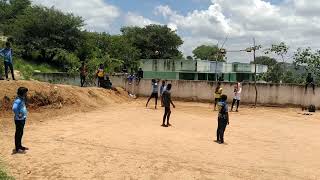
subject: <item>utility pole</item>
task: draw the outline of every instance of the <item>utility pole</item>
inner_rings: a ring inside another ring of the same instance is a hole
[[[257,89],[257,76],[256,78],[257,74],[257,70],[256,57],[256,52],[257,48],[255,40],[255,38],[253,38],[253,54],[255,69],[254,78],[255,92],[256,92],[255,99],[255,109],[257,105],[258,92]]]

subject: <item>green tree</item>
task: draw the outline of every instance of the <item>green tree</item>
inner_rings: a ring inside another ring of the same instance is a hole
[[[316,76],[316,80],[319,85],[320,83],[320,50],[316,50],[314,51],[310,48],[302,49],[300,48],[295,52],[294,57],[294,64],[297,66],[302,66],[306,68],[306,70]]]
[[[269,67],[271,67],[277,64],[278,62],[277,63],[276,59],[268,57],[269,56],[258,56],[260,57],[256,57],[256,64],[267,65]],[[254,64],[253,60],[252,62],[249,63]]]
[[[272,44],[271,48],[268,49],[264,52],[267,54],[273,53],[274,54],[280,56],[283,63],[285,63],[285,57],[288,52],[289,48],[286,44],[285,42],[282,42],[278,44]]]
[[[187,56],[186,59],[189,60],[193,60],[193,57],[191,56]]]
[[[281,66],[279,70],[278,68],[276,69],[280,71],[283,73],[279,74],[280,76],[280,82],[282,81],[286,73],[286,54],[287,54],[289,49],[288,44],[287,46],[285,42],[282,42],[278,44],[272,44],[271,48],[267,49],[265,52],[265,54],[273,54],[279,56],[280,56],[282,63],[282,69]]]
[[[31,6],[31,4],[30,0],[0,0],[0,31],[3,31],[5,34],[6,36],[9,32],[10,34],[10,28],[8,28],[8,24],[9,24],[13,23],[14,19],[19,15],[23,14],[25,10],[26,9]]]
[[[276,64],[268,67],[268,71],[264,74],[263,73],[262,80],[269,82],[276,83],[280,83],[282,75],[282,71],[281,64],[279,63]]]
[[[143,28],[137,27],[122,27],[121,31],[123,35],[134,47],[140,51],[140,59],[168,59],[181,58],[182,54],[179,50],[179,48],[183,43],[182,39],[177,35],[175,31],[172,30],[166,26],[160,25],[149,25]]]
[[[83,21],[81,17],[76,17],[71,14],[65,14],[53,8],[48,8],[36,6],[34,7],[29,7],[25,10],[24,14],[18,15],[10,26],[11,31],[10,33],[14,38],[15,43],[21,50],[21,56],[28,59],[33,58],[36,54],[37,58],[33,60],[40,62],[38,63],[45,62],[52,64],[60,68],[64,68],[67,65],[73,65],[71,64],[64,64],[65,61],[58,61],[54,60],[62,55],[66,55],[66,53],[73,53],[79,47],[81,36],[81,29],[83,26]]]
[[[213,61],[217,61],[216,60],[223,62],[224,60],[223,56],[224,55],[220,54],[220,50],[219,50],[218,46],[214,45],[213,46],[207,45],[202,45],[200,46],[199,46],[193,50],[194,58],[197,59]]]
[[[128,68],[132,68],[137,69],[139,64],[140,58],[140,51],[130,43],[128,39],[127,40],[124,36],[118,35],[112,35],[111,38],[110,44],[107,49],[110,56],[110,57],[118,59],[123,61],[123,65],[127,67]]]

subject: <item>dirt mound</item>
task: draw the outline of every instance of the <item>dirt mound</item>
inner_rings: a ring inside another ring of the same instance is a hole
[[[121,103],[129,100],[127,92],[120,88],[116,88],[112,90],[107,90],[99,88],[83,88],[72,86],[62,85],[58,85],[46,83],[35,81],[0,81],[0,85],[1,89],[0,94],[0,109],[2,112],[11,111],[12,104],[16,96],[17,89],[22,86],[29,88],[27,103],[28,108],[34,110],[41,108],[50,108],[59,109],[65,106],[72,106],[78,109],[84,109],[91,107],[97,107],[104,106],[115,103]]]

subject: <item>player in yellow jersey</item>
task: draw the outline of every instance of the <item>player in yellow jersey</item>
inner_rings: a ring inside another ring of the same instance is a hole
[[[220,102],[222,94],[223,88],[222,90],[221,84],[222,83],[218,82],[218,86],[216,87],[214,95],[215,99],[214,105],[214,109],[216,112],[216,107],[218,102]]]

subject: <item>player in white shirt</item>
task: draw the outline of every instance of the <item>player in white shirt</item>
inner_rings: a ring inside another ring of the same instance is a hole
[[[238,81],[234,88],[234,96],[232,104],[231,111],[233,111],[233,106],[234,108],[235,103],[237,103],[236,112],[238,112],[239,104],[240,106],[241,95],[242,89],[240,81],[239,83]]]

